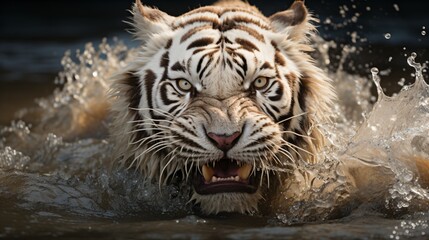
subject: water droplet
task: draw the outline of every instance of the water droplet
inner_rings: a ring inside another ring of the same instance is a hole
[[[393,4],[393,6],[396,11],[400,11],[398,4]]]
[[[366,6],[366,10],[369,11],[371,10],[371,7],[370,6]]]
[[[419,63],[415,61],[417,54],[414,52],[412,52],[410,56],[410,57],[407,58],[407,63],[415,69],[415,84],[421,85],[419,84],[425,84],[425,79],[424,81],[423,76],[422,72],[425,65],[424,63],[422,68],[422,64]]]
[[[391,34],[389,33],[385,33],[384,36],[386,39],[390,39],[391,38]]]
[[[424,30],[422,30],[421,33],[422,36],[425,36],[426,35],[426,31]]]
[[[378,95],[378,100],[380,100],[384,94],[380,84],[380,78],[378,74],[379,74],[379,72],[378,68],[374,67],[372,69],[371,67],[371,72],[373,81],[376,86]]]
[[[420,63],[416,63],[415,60],[415,59],[417,56],[418,55],[414,52],[412,52],[410,56],[410,57],[407,58],[407,63],[411,66],[415,68],[416,72],[416,76],[421,76],[421,72],[422,68]]]
[[[391,55],[388,60],[388,62],[391,62],[392,58]]]

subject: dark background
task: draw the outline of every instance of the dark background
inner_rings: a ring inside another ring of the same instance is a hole
[[[19,1],[2,1],[0,9],[0,125],[9,122],[14,111],[31,103],[33,98],[47,95],[52,92],[55,77],[62,68],[60,61],[66,50],[82,49],[86,42],[99,43],[104,36],[110,39],[116,36],[130,46],[138,45],[125,30],[130,27],[123,21],[130,17],[128,10],[132,6],[133,0],[95,0],[53,1],[21,0]],[[384,82],[385,86],[393,91],[398,89],[397,81],[401,78],[412,80],[411,74],[413,70],[406,65],[406,58],[412,52],[418,52],[418,61],[423,62],[429,60],[429,2],[418,0],[381,1],[377,0],[368,1],[362,0],[306,0],[306,5],[314,15],[320,19],[318,26],[319,33],[327,40],[332,40],[341,46],[345,44],[356,46],[359,52],[348,57],[350,67],[345,67],[348,71],[361,75],[368,75],[370,69],[373,65],[386,72],[390,82]],[[142,0],[143,4],[157,7],[171,15],[179,15],[191,9],[213,3],[207,0],[193,1]],[[288,8],[293,0],[278,1],[248,0],[252,4],[257,6],[264,14],[269,15]],[[386,40],[385,33],[390,33],[391,37]],[[358,36],[354,41],[353,32]],[[331,68],[336,69],[335,61]],[[353,17],[357,17],[357,22],[353,21]],[[424,36],[421,31],[427,32]]]

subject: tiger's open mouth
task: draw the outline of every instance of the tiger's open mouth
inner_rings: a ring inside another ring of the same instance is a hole
[[[234,192],[255,193],[258,187],[257,180],[257,172],[253,171],[253,165],[229,159],[221,159],[221,160],[208,163],[203,165],[201,171],[196,171],[193,183],[195,191],[199,194],[204,195],[229,192]]]

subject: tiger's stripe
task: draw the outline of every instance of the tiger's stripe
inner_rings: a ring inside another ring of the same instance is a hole
[[[313,62],[307,52],[310,48],[307,37],[314,29],[309,15],[302,1],[297,0],[289,10],[277,13],[267,18],[254,7],[237,0],[223,0],[213,5],[192,10],[178,17],[173,17],[159,10],[144,6],[138,0],[133,9],[134,25],[137,38],[141,40],[143,46],[134,60],[114,79],[113,96],[114,133],[118,136],[118,158],[123,165],[134,165],[142,170],[143,174],[152,178],[170,178],[177,170],[188,174],[192,166],[197,169],[209,161],[215,161],[225,157],[249,163],[267,171],[267,166],[282,167],[281,162],[317,161],[314,156],[323,145],[323,136],[318,128],[319,124],[329,120],[331,102],[335,98],[329,79]],[[241,137],[228,152],[219,151],[206,135],[209,131],[223,136],[240,131]],[[255,201],[240,197],[253,210]],[[200,203],[212,200],[196,196]],[[264,83],[263,87],[255,85],[258,79]],[[164,169],[168,173],[161,174]]]

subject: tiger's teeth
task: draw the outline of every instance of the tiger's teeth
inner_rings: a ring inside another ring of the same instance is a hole
[[[244,165],[240,167],[237,172],[238,176],[241,180],[247,180],[249,176],[252,169],[252,166],[249,164],[242,164]]]
[[[204,178],[206,182],[210,182],[211,181],[214,174],[214,172],[213,168],[210,167],[205,164],[206,165],[203,165],[202,169],[202,173]]]

